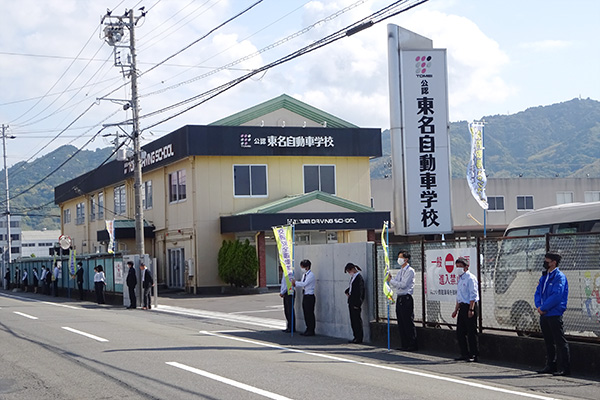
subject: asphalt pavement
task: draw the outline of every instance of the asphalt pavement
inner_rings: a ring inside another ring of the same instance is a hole
[[[324,360],[310,365],[321,374],[311,379],[322,379],[321,387],[314,390],[321,397],[338,374],[327,368],[328,363],[339,368],[339,363],[350,363],[347,372],[353,374],[351,380],[359,379],[376,388],[387,385],[393,390],[400,384],[377,383],[383,374],[393,373],[389,380],[405,376],[409,382],[420,380],[425,387],[414,388],[414,398],[433,398],[437,383],[466,384],[474,390],[484,390],[478,395],[503,394],[511,396],[543,399],[562,398],[597,399],[600,391],[600,382],[576,377],[553,377],[509,366],[495,365],[486,362],[474,363],[455,362],[450,358],[425,352],[409,353],[366,345],[347,344],[347,340],[322,336],[306,337],[281,333],[285,326],[282,301],[277,292],[246,295],[222,295],[200,296],[177,293],[162,294],[158,299],[158,306],[150,310],[125,310],[125,306],[111,305],[97,305],[93,303],[20,292],[0,291],[10,296],[7,306],[14,307],[15,300],[19,298],[87,309],[97,309],[105,320],[101,322],[85,317],[75,328],[91,332],[102,337],[109,337],[116,334],[115,328],[108,329],[107,325],[127,320],[146,327],[145,332],[154,332],[168,325],[170,330],[153,337],[147,345],[141,345],[140,350],[165,354],[173,352],[202,350],[207,355],[212,348],[198,345],[198,331],[208,341],[210,337],[225,343],[242,343],[253,346],[283,349],[285,354],[303,354]],[[280,362],[291,367],[290,360],[284,359],[263,360],[259,353],[252,353],[259,357],[261,368],[271,368],[272,363]],[[159,340],[161,335],[174,335],[166,342],[175,343],[192,340],[189,344],[168,348]],[[23,314],[7,313],[13,308],[0,307],[1,311],[27,325],[30,320]],[[226,353],[220,352],[208,358],[214,362],[202,366],[206,369],[212,369],[217,359]],[[232,370],[230,360],[220,372],[224,375]],[[255,365],[249,364],[239,369],[251,372]],[[23,313],[36,314],[34,309],[22,308]],[[132,329],[122,323],[125,335]],[[189,365],[201,359],[186,359]],[[102,357],[118,352],[110,349],[111,353],[101,353]],[[237,363],[245,362],[248,356],[244,355]],[[175,368],[191,368],[170,363]],[[157,349],[151,350],[152,346],[155,339]],[[119,313],[105,313],[113,309]],[[333,384],[331,395],[336,394]],[[106,364],[114,360],[107,357]]]

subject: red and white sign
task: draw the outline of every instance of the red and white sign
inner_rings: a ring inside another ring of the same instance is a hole
[[[457,271],[455,264],[456,259],[462,257],[468,260],[470,265],[469,271],[477,277],[477,253],[476,248],[452,249],[447,249],[425,250],[426,301],[456,302],[456,293],[459,276],[459,271]]]

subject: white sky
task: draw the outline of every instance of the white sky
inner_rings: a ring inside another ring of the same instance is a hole
[[[0,124],[9,124],[8,133],[18,138],[7,143],[8,163],[34,158],[64,144],[82,145],[106,123],[116,123],[130,116],[119,105],[106,101],[95,103],[96,98],[106,95],[126,83],[112,63],[112,48],[101,39],[100,19],[110,7],[115,15],[122,15],[125,9],[145,6],[149,12],[136,28],[141,112],[141,116],[204,92],[300,48],[348,25],[390,4],[390,0],[368,0],[298,37],[213,75],[198,77],[264,48],[357,2],[353,0],[266,0],[244,15],[191,47],[163,65],[145,74],[151,67],[199,38],[222,22],[252,4],[256,0],[0,0]],[[196,108],[142,134],[147,142],[187,124],[206,124],[285,93],[360,126],[387,129],[389,125],[386,24],[393,23],[432,39],[435,48],[448,48],[450,121],[471,120],[497,114],[512,114],[532,107],[566,101],[576,97],[600,99],[600,0],[430,0],[424,4],[354,35],[258,75]],[[174,114],[176,109],[140,121],[143,128]],[[129,98],[129,84],[111,94],[110,98]],[[86,148],[107,147],[108,139],[98,138]],[[71,128],[49,144],[52,138],[72,123]],[[114,133],[118,128],[111,128],[103,133]],[[73,123],[89,107],[89,111]]]

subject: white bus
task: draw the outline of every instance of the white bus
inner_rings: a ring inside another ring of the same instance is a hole
[[[593,332],[600,337],[600,202],[589,203],[570,203],[539,209],[515,218],[509,225],[506,230],[500,246],[494,269],[494,307],[496,320],[502,328],[516,329],[519,334],[539,331],[539,318],[534,305],[534,295],[543,267],[545,250],[555,251],[563,256],[559,268],[565,274],[569,283],[569,294],[568,307],[563,318],[566,332],[576,335],[586,332]]]

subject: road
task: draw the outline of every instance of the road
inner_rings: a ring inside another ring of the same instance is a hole
[[[543,377],[531,372],[480,363],[474,364],[460,363],[432,355],[389,351],[369,346],[348,344],[343,340],[321,336],[305,337],[281,333],[284,323],[277,294],[207,299],[202,300],[203,309],[199,309],[197,298],[189,301],[164,299],[159,307],[150,311],[134,310],[27,294],[0,292],[0,399],[255,399],[412,399],[456,399],[483,398],[492,400],[570,398],[597,399],[600,383],[574,378]]]

